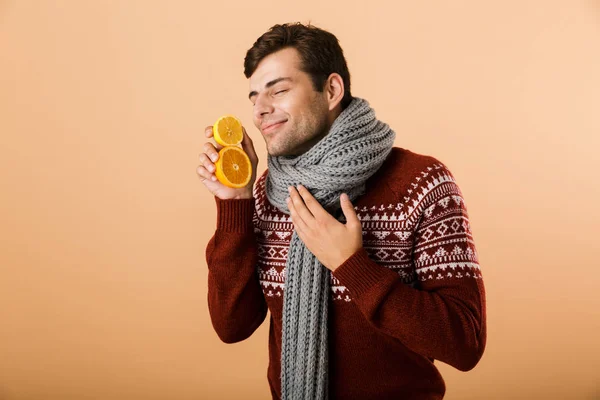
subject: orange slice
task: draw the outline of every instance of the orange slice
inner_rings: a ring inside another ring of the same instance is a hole
[[[239,119],[232,115],[225,115],[218,119],[213,126],[213,133],[215,141],[222,146],[228,146],[237,145],[241,143],[243,139],[243,134],[242,125]]]
[[[234,146],[227,146],[219,151],[219,157],[215,164],[216,169],[215,174],[218,180],[226,186],[233,188],[242,188],[248,185],[252,175],[252,165],[248,156],[241,148]]]

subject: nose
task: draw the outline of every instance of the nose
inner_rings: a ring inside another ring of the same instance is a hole
[[[254,108],[253,111],[255,119],[259,121],[263,118],[264,115],[269,114],[273,112],[273,107],[272,105],[265,96],[258,95],[255,100]]]

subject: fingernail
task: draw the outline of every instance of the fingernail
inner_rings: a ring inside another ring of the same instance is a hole
[[[288,188],[288,192],[291,193],[292,193],[292,186],[289,186]]]
[[[290,201],[290,197],[287,197],[286,199],[286,203],[289,203]]]
[[[218,181],[217,180],[216,176],[212,176],[212,180],[214,181]]]
[[[217,154],[213,154],[212,156],[211,154],[211,160],[214,162],[218,159],[218,155]]]

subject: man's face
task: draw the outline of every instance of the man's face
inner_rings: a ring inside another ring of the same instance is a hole
[[[309,149],[321,139],[328,132],[328,105],[326,92],[315,92],[310,76],[306,73],[300,70],[301,61],[297,49],[287,48],[269,55],[262,60],[249,80],[250,90],[250,99],[254,106],[253,113],[253,120],[255,125],[261,132],[266,144],[268,153],[273,156],[292,155],[300,155]]]

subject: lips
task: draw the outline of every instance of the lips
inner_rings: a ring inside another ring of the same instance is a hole
[[[271,122],[267,123],[262,125],[261,128],[263,132],[263,133],[276,129],[284,123],[288,121],[286,120],[281,120],[283,121]]]

